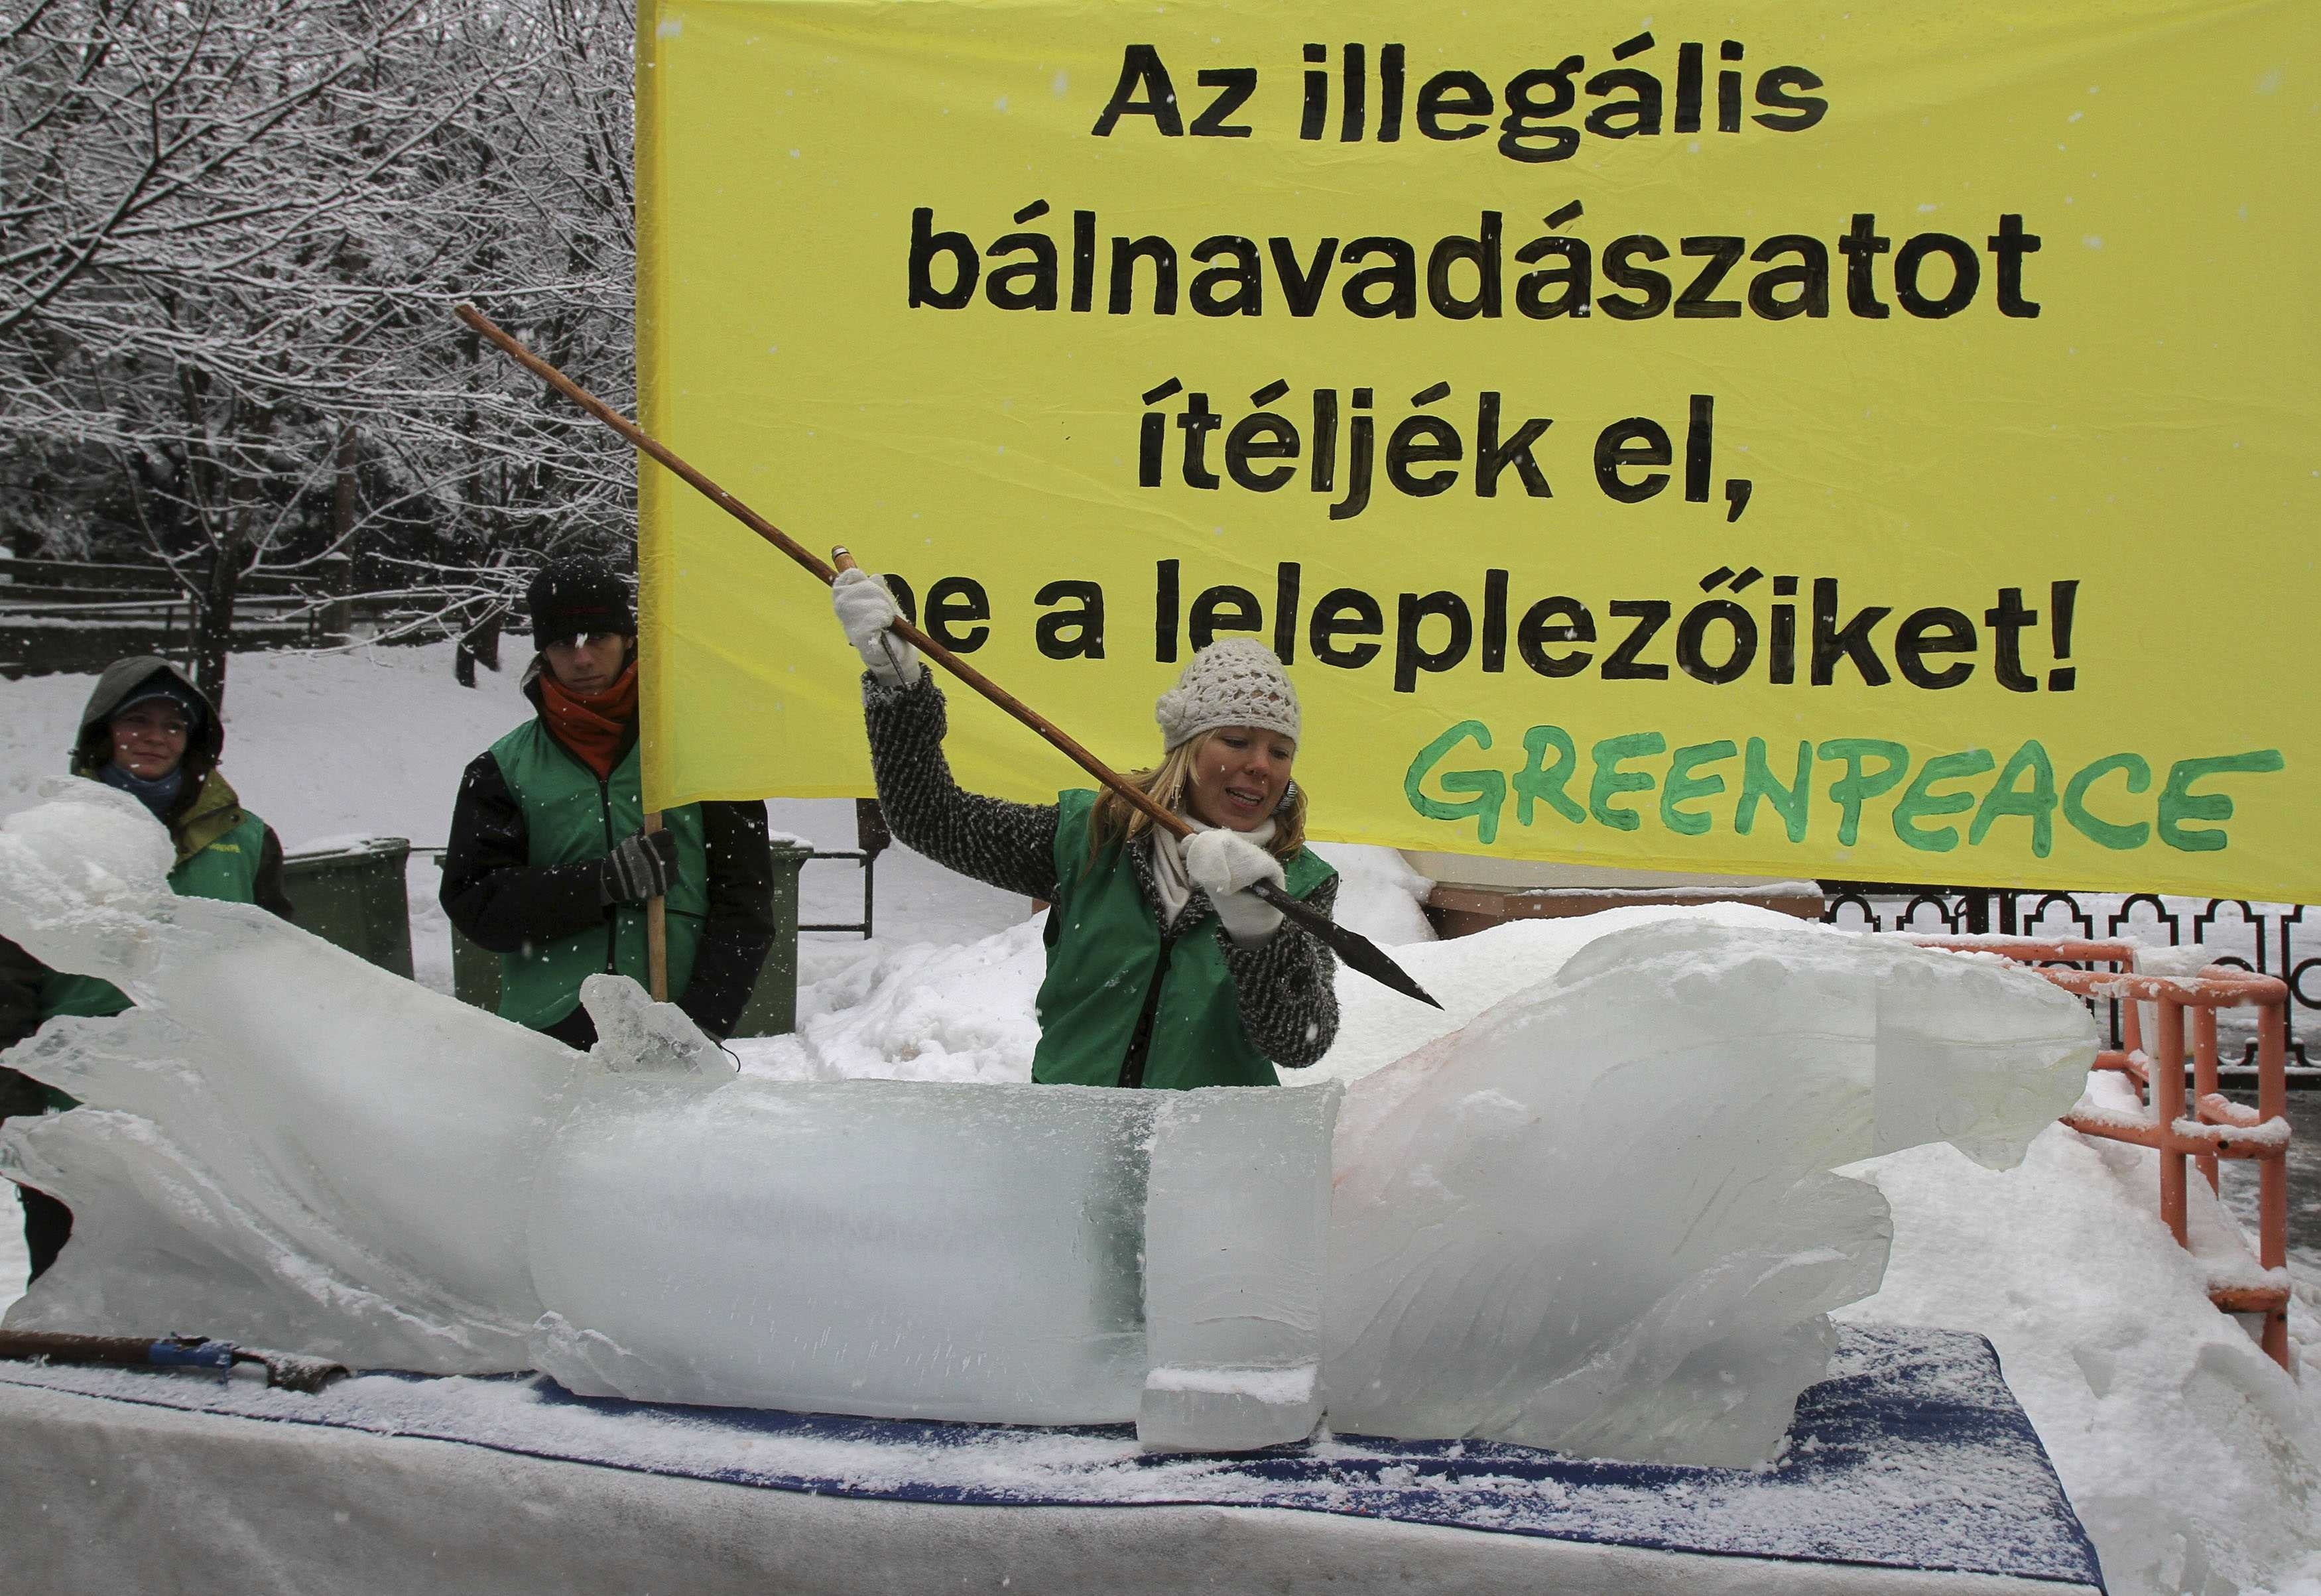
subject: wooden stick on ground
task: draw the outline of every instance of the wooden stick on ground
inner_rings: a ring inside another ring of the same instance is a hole
[[[460,319],[523,367],[692,486],[826,585],[834,580],[838,567],[819,558],[628,419],[595,396],[467,303],[455,307]],[[1105,764],[1083,746],[900,615],[891,629],[959,679],[1046,740],[1091,776],[1179,838],[1191,834],[1185,821]],[[1442,1006],[1376,945],[1269,882],[1261,882],[1248,889],[1333,948],[1352,966],[1387,985],[1435,1007]]]

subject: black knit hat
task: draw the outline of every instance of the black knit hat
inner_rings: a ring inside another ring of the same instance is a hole
[[[543,567],[533,577],[527,594],[535,647],[544,648],[551,641],[568,640],[592,633],[635,634],[637,629],[628,583],[608,565],[567,558]]]

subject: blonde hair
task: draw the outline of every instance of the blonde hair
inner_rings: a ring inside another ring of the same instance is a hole
[[[1209,729],[1169,750],[1159,766],[1128,774],[1129,782],[1166,810],[1181,813],[1196,757],[1226,727]],[[1089,828],[1089,856],[1091,862],[1107,848],[1141,838],[1155,825],[1148,814],[1107,787],[1097,793]],[[1278,858],[1286,861],[1304,847],[1307,797],[1305,788],[1292,780],[1285,804],[1274,812],[1275,834],[1266,848]]]

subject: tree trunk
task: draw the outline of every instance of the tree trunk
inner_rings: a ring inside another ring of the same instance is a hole
[[[350,543],[357,515],[358,467],[360,460],[358,434],[352,422],[341,421],[338,429],[332,517],[333,541],[339,551],[352,558],[354,551]]]
[[[206,576],[195,620],[195,674],[196,684],[222,716],[224,706],[227,671],[234,632],[236,603],[242,570],[248,512],[238,510],[232,514],[232,534],[217,548]]]
[[[334,573],[328,584],[332,602],[322,612],[322,640],[332,646],[346,644],[351,637],[352,612],[350,601],[355,580],[359,540],[354,534],[358,507],[359,437],[351,422],[341,421],[338,431],[332,513],[333,556],[324,566]]]

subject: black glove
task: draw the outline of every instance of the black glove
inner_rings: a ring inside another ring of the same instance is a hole
[[[640,833],[626,838],[601,862],[598,895],[605,904],[639,902],[666,894],[678,877],[678,848],[674,834],[665,831]]]

